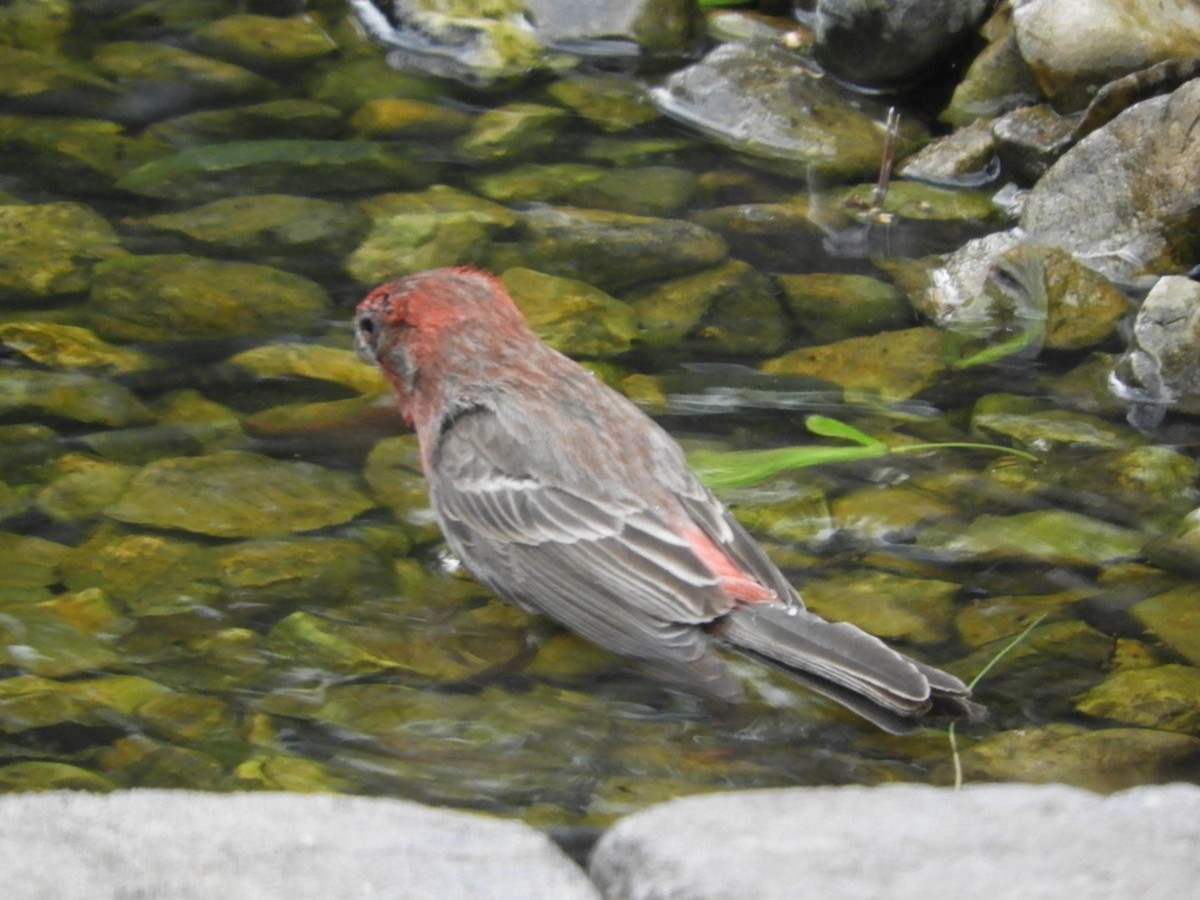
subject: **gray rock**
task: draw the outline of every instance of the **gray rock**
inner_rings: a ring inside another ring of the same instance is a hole
[[[1043,93],[1060,109],[1068,111],[1085,107],[1096,89],[1108,81],[1172,57],[1184,57],[1200,54],[1200,8],[1191,0],[1089,0],[1067,4],[1052,0],[1027,0],[1014,6],[1013,21],[1017,42]]]
[[[815,11],[816,57],[828,70],[852,83],[876,87],[894,86],[910,81],[952,49],[986,14],[990,5],[989,0],[936,0],[886,0],[819,0]]]
[[[1200,295],[1200,284],[1180,276],[1165,276],[1158,281],[1145,299],[1136,316],[1129,348],[1114,369],[1110,383],[1118,396],[1156,409],[1177,408],[1189,413],[1200,412]]]
[[[240,897],[270,900],[341,897],[548,900],[597,900],[598,895],[585,876],[545,836],[522,824],[394,800],[271,793],[221,795],[147,790],[106,795],[62,792],[0,796],[0,866],[6,874],[5,896],[11,900],[153,897],[176,900]]]
[[[1078,143],[1051,167],[1030,192],[1020,220],[1032,240],[1062,247],[1114,280],[1131,280],[1150,274],[1183,273],[1193,266],[1200,250],[1192,223],[1200,207],[1200,145],[1191,129],[1200,115],[1200,79],[1194,79],[1170,94],[1138,103]]]
[[[917,785],[755,791],[688,798],[656,806],[622,820],[603,836],[593,855],[590,870],[594,881],[609,900],[696,900],[719,897],[723,900],[791,900],[801,897],[955,900],[975,890],[995,900],[1036,900],[1063,897],[1173,899],[1193,892],[1200,869],[1195,847],[1200,837],[1200,788],[1189,785],[1140,788],[1106,797],[1067,786],[976,785],[959,792]]]
[[[661,112],[695,128],[714,140],[792,175],[847,180],[869,177],[877,172],[884,145],[885,106],[851,93],[805,64],[804,58],[776,44],[758,41],[720,44],[703,59],[676,72],[649,93]],[[925,135],[913,120],[904,119],[897,145],[901,156]]]

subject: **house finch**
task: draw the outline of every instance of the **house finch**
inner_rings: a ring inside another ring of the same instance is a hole
[[[482,271],[458,267],[418,273],[375,289],[357,306],[355,328],[359,354],[380,366],[394,390],[402,417],[415,429],[433,507],[446,541],[471,573],[499,596],[545,616],[599,645],[722,698],[738,700],[743,689],[716,649],[723,646],[783,669],[885,728],[893,729],[937,706],[962,716],[978,710],[961,680],[902,655],[852,624],[829,622],[806,610],[795,590],[747,532],[689,469],[680,446],[653,420],[590,373],[537,338],[499,282]]]

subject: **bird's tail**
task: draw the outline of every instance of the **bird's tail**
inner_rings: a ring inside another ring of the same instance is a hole
[[[888,731],[900,733],[911,728],[916,719],[933,710],[958,718],[975,719],[983,717],[984,708],[970,700],[970,689],[957,677],[912,659],[888,647],[883,641],[848,623],[832,623],[803,608],[788,608],[780,605],[754,604],[739,607],[723,618],[715,635],[732,649],[780,669]]]

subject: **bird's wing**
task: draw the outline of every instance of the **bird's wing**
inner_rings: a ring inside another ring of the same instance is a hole
[[[621,654],[693,669],[713,664],[706,635],[697,626],[727,612],[734,602],[687,538],[670,525],[661,504],[622,485],[608,485],[601,471],[593,479],[563,478],[552,470],[530,473],[529,446],[515,439],[491,409],[478,406],[458,415],[444,428],[438,443],[431,487],[435,506],[446,538],[472,572],[504,597],[543,613],[595,643]]]

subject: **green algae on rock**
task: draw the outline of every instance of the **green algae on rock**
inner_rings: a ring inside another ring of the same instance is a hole
[[[523,211],[520,215],[522,230],[520,241],[492,247],[492,267],[501,270],[520,266],[535,269],[544,273],[582,280],[609,292],[655,279],[682,275],[715,265],[727,258],[728,248],[724,241],[712,231],[689,222],[570,207],[542,207]]]
[[[893,285],[865,275],[825,273],[807,274],[780,274],[775,279],[783,293],[784,304],[801,331],[814,342],[819,344],[901,328],[912,323],[913,313],[902,291]]]
[[[351,205],[334,201],[280,194],[258,194],[219,200],[186,210],[125,219],[122,224],[138,233],[160,238],[175,237],[187,249],[194,245],[216,253],[242,258],[261,264],[322,274],[340,257],[349,252],[366,232],[370,222],[364,214]]]
[[[238,14],[219,19],[206,24],[192,33],[191,42],[199,51],[254,69],[271,72],[305,67],[336,52],[338,47],[315,19],[309,16],[278,17],[248,14]]]
[[[716,267],[637,289],[628,298],[639,321],[639,338],[648,345],[668,347],[684,344],[698,351],[734,355],[758,355],[776,353],[787,341],[791,326],[773,293],[769,280],[744,262],[730,260]]]
[[[1145,727],[1193,735],[1200,734],[1200,668],[1179,664],[1133,669],[1112,673],[1101,683],[1077,699],[1076,708],[1085,715]]]
[[[344,523],[375,504],[359,491],[355,478],[307,462],[287,462],[248,452],[224,451],[206,456],[163,459],[145,466],[131,481],[119,499],[104,510],[107,517],[127,523],[221,537],[261,537],[308,531]]]
[[[830,344],[799,348],[764,363],[761,368],[767,374],[815,376],[837,383],[847,390],[891,400],[907,399],[936,384],[951,369],[946,354],[945,336],[936,328],[919,327],[847,339]]]
[[[5,373],[0,382],[0,414],[33,410],[50,417],[117,428],[151,422],[154,416],[130,391],[114,382],[80,372],[52,372],[29,369],[19,369]]]
[[[71,202],[0,206],[0,304],[41,302],[86,290],[94,264],[125,254],[118,237],[107,221],[87,206]]]
[[[384,142],[269,139],[257,141],[238,141],[193,147],[147,163],[131,171],[117,182],[117,187],[141,196],[178,201],[208,201],[234,195],[252,193],[337,194],[420,186],[433,182],[437,165],[415,160],[409,147]]]
[[[633,312],[628,305],[582,281],[545,274],[531,269],[513,268],[501,274],[501,280],[532,328],[542,340],[561,352],[571,355],[590,357],[604,357],[628,351],[637,333]]]
[[[282,326],[301,331],[314,329],[326,316],[330,303],[324,290],[306,278],[266,266],[243,262],[219,261],[182,254],[122,257],[97,267],[91,286],[90,304],[85,313],[89,325],[103,337],[123,341],[164,341],[203,337],[273,334]]]
[[[1169,781],[1177,771],[1200,752],[1200,739],[1158,730],[1135,728],[1113,728],[1095,731],[1068,724],[1051,724],[1038,728],[1024,728],[1002,732],[979,742],[961,755],[964,778],[968,780],[1021,781],[1032,783],[1065,783],[1103,793],[1110,793],[1143,784]]]
[[[40,365],[53,369],[82,370],[101,373],[126,374],[155,368],[158,364],[153,357],[140,351],[108,343],[86,328],[49,322],[0,323],[0,342],[6,349]]]

